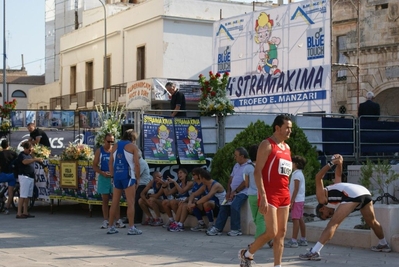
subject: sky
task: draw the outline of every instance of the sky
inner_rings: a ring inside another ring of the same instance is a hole
[[[1,54],[0,69],[3,69],[4,34],[3,33],[4,21],[3,14],[4,1],[5,1],[6,9],[6,30],[5,34],[6,44],[7,68],[16,69],[20,69],[22,65],[21,53],[24,55],[24,65],[29,75],[42,75],[45,71],[45,0],[3,0],[0,3],[0,25],[1,45],[0,43]]]
[[[0,51],[3,56],[3,43],[4,45],[3,25],[3,5],[5,1],[6,8],[6,30],[5,34],[6,42],[7,68],[15,69],[19,69],[23,66],[21,56],[23,53],[25,68],[29,75],[42,75],[45,71],[45,0],[6,0],[0,1],[0,22],[1,28],[0,32],[1,38]],[[254,0],[233,0],[239,2],[246,2],[250,3]],[[0,62],[0,69],[3,69],[3,57]],[[267,2],[265,1],[255,1],[256,2]],[[285,4],[289,0],[284,0]],[[272,1],[277,3],[277,0]]]

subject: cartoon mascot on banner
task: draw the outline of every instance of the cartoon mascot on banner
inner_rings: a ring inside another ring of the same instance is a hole
[[[280,69],[278,69],[278,65],[279,61],[277,55],[277,46],[280,44],[281,40],[279,37],[271,37],[272,32],[272,28],[274,25],[274,21],[270,19],[269,15],[264,12],[261,12],[258,17],[255,23],[255,30],[256,34],[254,39],[259,46],[259,61],[257,67],[257,73],[265,74],[266,72],[274,77],[279,77],[281,73]]]

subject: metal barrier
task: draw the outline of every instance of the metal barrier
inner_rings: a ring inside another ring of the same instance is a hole
[[[398,156],[399,150],[399,116],[362,116],[357,120],[358,138],[359,146],[357,158],[360,160],[364,160],[366,158],[393,158]]]
[[[384,158],[393,159],[399,155],[399,116],[379,116],[379,121],[373,120],[367,120],[368,115],[357,118],[352,115],[341,114],[311,113],[302,113],[295,115],[291,115],[292,120],[303,130],[310,144],[316,147],[321,155],[328,157],[335,153],[339,153],[345,156],[349,161],[360,162],[368,158]],[[17,126],[24,128],[33,117],[37,124],[47,132],[52,142],[52,148],[57,155],[69,141],[74,142],[87,142],[87,136],[90,132],[94,134],[99,125],[95,124],[95,110],[83,110],[75,112],[70,110],[18,110],[20,118]],[[271,125],[276,115],[281,113],[238,112],[233,115],[224,117],[201,117],[199,110],[187,110],[187,117],[200,117],[202,128],[204,149],[206,153],[215,153],[219,148],[232,141],[238,133],[245,129],[249,124],[259,120]],[[141,135],[142,127],[142,119],[144,114],[168,116],[172,110],[151,109],[153,110],[127,110],[124,123],[131,124],[139,134],[141,144],[143,144]],[[30,134],[22,129],[9,134],[11,146],[19,145]],[[50,118],[60,116],[59,124],[54,125]],[[64,116],[70,118],[70,122],[64,120]],[[46,118],[50,124],[44,127]]]

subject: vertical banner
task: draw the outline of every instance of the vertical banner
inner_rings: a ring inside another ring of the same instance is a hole
[[[214,23],[213,72],[231,72],[226,92],[233,104],[235,111],[286,113],[295,114],[305,112],[331,112],[331,33],[330,0],[309,0],[294,3],[221,20]]]
[[[36,126],[39,127],[50,127],[51,123],[50,119],[51,113],[50,111],[38,111],[37,114],[37,119]]]
[[[25,126],[24,121],[24,111],[12,111],[10,115],[11,117],[11,123],[13,127],[23,127]]]
[[[179,158],[181,164],[205,164],[206,162],[204,154],[202,132],[201,124],[199,118],[174,118],[175,131],[176,135],[177,149]]]
[[[170,117],[155,116],[147,115],[143,115],[143,126],[144,152],[145,158],[148,163],[161,164],[177,164],[176,151],[176,143],[174,131],[173,119]]]
[[[30,123],[36,123],[36,111],[26,111],[25,118],[25,125],[28,125]]]
[[[49,168],[47,167],[48,163],[48,160],[43,161],[43,165],[38,163],[35,163],[35,179],[36,183],[35,184],[38,189],[38,198],[41,199],[48,201],[49,199],[50,192],[49,187],[50,189],[49,182]]]
[[[74,117],[74,111],[62,111],[62,115],[61,117],[62,123],[62,127],[73,127],[74,125],[75,118]]]
[[[62,111],[53,111],[51,115],[51,122],[50,126],[53,127],[61,127],[62,125]]]

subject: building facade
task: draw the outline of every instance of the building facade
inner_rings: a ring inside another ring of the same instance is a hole
[[[344,113],[356,115],[359,103],[364,102],[367,91],[373,92],[375,96],[375,102],[379,103],[381,108],[381,116],[399,116],[398,101],[399,97],[399,2],[395,0],[332,0],[332,33],[333,49],[332,62],[335,62],[332,74],[332,109],[334,113]],[[390,120],[393,118],[386,118],[382,117],[381,120]]]
[[[213,22],[223,17],[229,17],[253,11],[253,5],[246,3],[236,3],[216,1],[190,0],[181,1],[175,0],[150,0],[128,5],[127,9],[112,13],[119,5],[107,5],[106,29],[104,23],[103,7],[99,7],[83,12],[82,27],[62,36],[60,40],[60,82],[59,98],[51,100],[50,107],[66,109],[90,108],[95,104],[119,100],[120,96],[124,94],[127,82],[154,77],[164,77],[178,79],[197,79],[200,73],[208,72],[211,68],[212,54]],[[107,97],[101,92],[105,82],[108,89]],[[104,69],[104,61],[106,53],[106,66]],[[105,70],[106,82],[103,75]],[[106,31],[106,40],[104,37]]]

